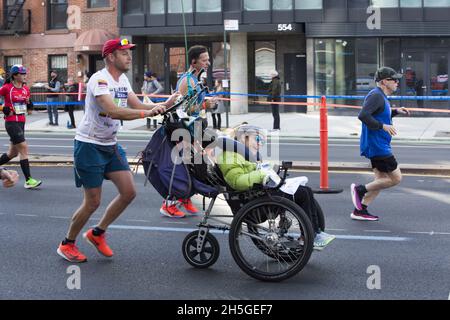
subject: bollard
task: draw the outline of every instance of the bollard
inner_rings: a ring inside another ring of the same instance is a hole
[[[320,190],[314,190],[313,189],[314,193],[323,194],[332,194],[339,193],[343,192],[343,189],[333,189],[329,187],[328,164],[328,118],[326,97],[322,95],[321,99],[320,110]]]
[[[329,189],[328,168],[328,124],[326,100],[325,96],[321,96],[320,113],[320,189]]]

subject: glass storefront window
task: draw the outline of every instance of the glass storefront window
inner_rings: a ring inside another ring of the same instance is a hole
[[[292,10],[293,8],[293,4],[292,0],[272,0],[273,11],[274,10]]]
[[[222,8],[221,7],[221,0],[196,0],[196,11],[199,12],[221,12]]]
[[[436,96],[447,96],[448,92],[448,55],[445,51],[441,53],[430,53],[430,77],[431,91],[431,95]]]
[[[378,57],[377,53],[378,47],[378,43],[377,39],[363,38],[365,39],[356,39],[356,79],[355,94],[360,95],[364,95],[377,86],[374,80],[374,76],[376,71],[378,67]]]
[[[295,8],[296,10],[313,9],[322,9],[323,5],[322,0],[295,0]]]
[[[321,95],[364,95],[375,87],[374,74],[378,66],[377,43],[377,39],[371,38],[363,39],[315,39],[315,74],[316,94]]]
[[[422,0],[400,0],[400,5],[401,7],[412,8],[421,8],[422,6]]]
[[[271,72],[276,70],[276,41],[256,41],[255,44],[255,94],[267,94],[268,89],[271,81]],[[260,97],[261,100],[266,100],[264,97]]]
[[[224,74],[224,47],[223,42],[214,42],[212,45],[212,77],[213,81],[218,80],[223,80],[225,75]],[[230,79],[230,46],[228,42],[227,45],[227,78]]]
[[[165,75],[164,62],[164,44],[158,44],[148,44],[146,52],[146,61],[144,67],[144,71],[150,71],[156,74],[157,80],[164,86]],[[141,75],[142,79],[139,80],[143,80],[143,74]]]
[[[393,8],[398,7],[399,3],[399,1],[397,0],[372,0],[372,5],[376,7],[385,8]]]
[[[332,39],[315,39],[315,82],[316,94],[321,95],[329,95],[334,94],[335,89],[334,86],[335,61],[334,40]]]
[[[397,39],[384,39],[383,42],[382,52],[383,56],[382,65],[385,66],[393,68],[395,70],[400,71],[401,69],[401,58],[400,39],[396,38]]]
[[[168,1],[168,13],[183,13],[183,8],[184,6],[184,12],[187,13],[192,13],[193,11],[193,1],[191,0],[182,0],[183,2],[183,7],[181,1]]]
[[[257,11],[270,10],[270,0],[244,0],[244,10],[247,11]]]
[[[186,51],[184,47],[172,47],[169,51],[169,62],[170,66],[169,83],[172,90],[175,90],[177,82],[180,77],[186,70]]]
[[[424,0],[424,6],[427,7],[450,7],[450,0]]]
[[[150,15],[151,14],[164,14],[165,12],[165,0],[149,0]]]

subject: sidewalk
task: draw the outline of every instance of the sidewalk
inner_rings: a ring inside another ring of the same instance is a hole
[[[432,142],[450,142],[450,117],[444,118],[421,118],[403,117],[399,116],[394,119],[394,124],[399,134],[393,140],[402,140]],[[280,136],[286,138],[318,138],[320,135],[320,121],[318,111],[306,114],[296,113],[281,113],[281,127]],[[358,139],[360,134],[361,127],[361,123],[356,116],[352,117],[348,116],[328,116],[329,138],[350,139]],[[69,119],[68,112],[59,113],[59,127],[47,126],[48,120],[47,113],[40,111],[28,116],[26,128],[27,132],[55,132],[74,134],[75,130],[66,128],[66,124]],[[240,115],[229,115],[229,123],[230,127],[235,126],[244,121],[271,130],[273,121],[271,113],[249,113]],[[120,135],[142,135],[147,136],[153,132],[146,128],[146,119],[140,119],[131,121],[124,121],[123,127],[120,131]],[[76,124],[79,123],[83,115],[83,111],[75,111]],[[226,126],[226,115],[222,113],[222,127]],[[0,130],[4,132],[4,121],[0,120]],[[208,115],[208,121],[211,125],[212,121],[210,115]]]

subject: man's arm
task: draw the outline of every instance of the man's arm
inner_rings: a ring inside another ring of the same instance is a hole
[[[148,117],[152,117],[162,112],[162,108],[155,108],[154,110],[146,109],[140,109],[136,110],[127,108],[121,108],[115,105],[112,98],[108,93],[104,95],[100,95],[96,97],[96,100],[103,110],[102,115],[110,117],[114,119],[125,120],[133,120]],[[139,99],[134,95],[137,100]]]
[[[384,111],[384,103],[385,105],[384,98],[379,94],[371,94],[365,101],[363,107],[358,116],[358,119],[368,126],[367,127],[372,130],[379,130],[383,128],[383,123],[375,119],[373,116],[380,113]]]
[[[155,110],[160,109],[163,111],[156,113],[155,114],[155,115],[161,113],[167,108],[172,106],[180,94],[176,93],[175,93],[168,98],[165,102],[156,104],[152,102],[148,104],[141,102],[134,92],[130,92],[128,95],[128,101],[127,101],[130,108],[138,110]]]

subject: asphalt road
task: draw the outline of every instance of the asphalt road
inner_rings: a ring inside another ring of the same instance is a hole
[[[410,164],[425,164],[450,165],[450,144],[440,143],[419,143],[393,142],[393,151],[399,163]],[[287,139],[283,139],[279,141],[279,144],[272,145],[272,152],[277,152],[282,160],[303,161],[320,161],[320,142],[316,139],[305,139],[301,140]],[[29,149],[30,154],[51,155],[73,155],[73,136],[68,135],[42,134],[34,134],[28,133],[27,138]],[[350,139],[348,140],[331,140],[329,143],[329,162],[366,162],[365,158],[359,156],[359,141]],[[136,137],[124,136],[119,138],[119,142],[125,149],[129,157],[133,157],[143,150],[148,142],[150,138],[140,137]],[[7,150],[9,143],[9,138],[4,134],[0,134],[0,150]]]
[[[302,272],[290,279],[280,283],[264,283],[251,278],[241,271],[231,257],[226,234],[215,234],[221,246],[221,255],[216,264],[207,270],[198,270],[188,266],[181,253],[181,244],[189,229],[194,228],[200,217],[190,217],[178,220],[162,217],[158,212],[162,199],[151,186],[143,187],[144,175],[138,174],[135,178],[138,191],[138,197],[108,231],[109,242],[116,254],[113,259],[102,258],[81,238],[77,244],[88,257],[88,262],[79,266],[81,271],[80,290],[68,290],[67,285],[71,265],[56,254],[57,245],[64,237],[72,214],[82,201],[81,191],[75,188],[70,167],[32,167],[32,176],[44,180],[40,190],[25,190],[21,184],[12,189],[0,189],[0,299],[265,299],[269,300],[286,299],[448,299],[450,291],[450,217],[448,213],[450,179],[434,177],[406,176],[401,185],[382,193],[370,209],[381,217],[380,222],[357,222],[348,218],[352,207],[348,187],[352,181],[366,182],[371,180],[371,175],[357,174],[330,174],[331,185],[346,188],[341,195],[317,195],[326,215],[327,231],[339,237],[323,251],[314,254]],[[93,226],[115,193],[113,185],[107,181],[104,185],[102,205],[89,224]],[[367,283],[374,265],[379,269],[381,289],[368,290]],[[312,187],[318,185],[318,173],[307,173]],[[225,203],[220,202],[215,206],[217,214],[228,212]],[[196,197],[195,202],[200,205],[201,199]]]

